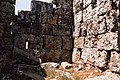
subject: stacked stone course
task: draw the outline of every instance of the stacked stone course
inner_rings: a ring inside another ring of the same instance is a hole
[[[15,45],[16,47],[25,51],[31,54],[33,54],[37,57],[42,59],[42,62],[53,61],[57,62],[66,61],[70,62],[71,61],[72,49],[73,46],[72,41],[72,32],[73,22],[72,1],[63,1],[57,0],[52,2],[54,3],[49,3],[38,1],[33,0],[31,3],[31,11],[22,11],[18,13],[18,28],[16,27],[18,34],[16,37],[15,41],[16,41]],[[25,49],[25,47],[27,40],[28,42],[28,49]],[[53,4],[57,6],[54,8],[53,9]],[[21,41],[17,41],[18,37]],[[69,5],[66,5],[67,4]]]
[[[120,4],[119,0],[74,0],[73,3],[74,21],[75,27],[73,32],[74,40],[74,46],[73,57],[72,61],[76,63],[77,62],[82,59],[85,63],[90,62],[99,67],[103,69],[110,68],[110,70],[118,72],[120,72],[120,60],[119,55],[120,57],[119,48],[119,17],[120,13],[119,12]],[[116,58],[112,57],[115,56],[116,56]],[[118,62],[116,65],[116,61]]]

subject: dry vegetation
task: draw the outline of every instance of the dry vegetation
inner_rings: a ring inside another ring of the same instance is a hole
[[[72,67],[73,68],[67,69],[65,69],[60,66],[59,68],[49,68],[49,65],[47,65],[44,69],[46,70],[47,76],[45,79],[46,80],[84,80],[88,77],[92,77],[102,75],[102,73],[97,70],[95,70],[97,69],[93,67],[89,67],[89,70],[87,66],[83,69],[81,70],[77,70],[75,63]]]

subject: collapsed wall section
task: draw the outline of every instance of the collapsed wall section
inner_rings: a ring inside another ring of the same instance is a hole
[[[109,67],[110,69],[110,70],[118,72],[120,71],[120,60],[119,45],[120,41],[119,43],[119,21],[120,11],[119,13],[120,4],[119,0],[74,0],[73,3],[74,18],[75,26],[73,34],[74,38],[74,46],[73,57],[72,61],[75,62],[77,62],[82,59],[85,63],[90,62],[96,66],[103,68]]]

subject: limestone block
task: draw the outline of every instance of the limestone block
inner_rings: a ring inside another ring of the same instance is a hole
[[[71,36],[64,36],[62,37],[63,41],[63,49],[70,50],[71,50],[73,46],[72,45],[72,40]]]
[[[84,8],[90,5],[91,4],[96,4],[96,0],[83,0],[84,6],[83,4]]]
[[[15,6],[12,4],[8,2],[1,2],[0,5],[0,11],[11,13],[14,13],[15,11]]]
[[[59,62],[60,60],[60,58],[62,54],[61,50],[45,50],[45,55],[42,57],[45,57],[41,60],[44,62],[49,62],[47,61],[52,62],[54,61],[55,62]]]
[[[86,22],[84,23],[80,23],[76,25],[74,30],[75,30],[73,33],[73,37],[86,37],[87,35],[87,26]]]
[[[56,35],[71,35],[71,26],[69,25],[57,25],[53,27],[53,34]]]
[[[80,11],[82,11],[83,7],[83,3],[82,0],[74,0],[73,3],[73,12],[76,13]]]
[[[103,50],[103,49],[106,50],[112,50],[113,49],[118,50],[118,41],[117,43],[118,39],[118,35],[116,31],[115,33],[112,32],[108,33],[107,33],[100,35],[98,35],[97,48]]]
[[[48,22],[46,22],[52,25],[57,25],[58,17],[58,15],[56,14],[48,14]]]
[[[85,41],[85,37],[75,37],[74,40],[74,47],[77,48],[83,48],[84,46]]]
[[[37,36],[41,35],[41,25],[36,23],[32,23],[30,27],[30,33],[36,35]]]
[[[111,55],[109,66],[109,69],[112,71],[120,73],[120,53],[116,52],[117,51],[113,51],[112,50]]]
[[[96,35],[104,33],[107,31],[106,20],[104,16],[100,17],[102,18],[97,18],[97,16],[92,19],[87,21],[88,28],[87,31],[87,35]]]
[[[71,62],[72,56],[72,51],[70,50],[62,50],[62,55],[60,57],[60,61],[63,62]]]
[[[103,15],[112,9],[111,1],[107,0],[109,1],[107,1],[103,2],[105,1],[101,2],[101,4],[96,8],[98,9],[97,14],[99,15]]]
[[[2,12],[0,12],[0,20],[1,22],[5,22],[10,23],[12,20],[13,22],[14,16],[15,18],[14,14]]]
[[[41,31],[42,35],[51,35],[53,32],[53,26],[49,24],[41,24],[42,28]]]
[[[61,49],[62,45],[62,41],[61,37],[57,36],[44,36],[44,48],[47,49],[52,49],[56,50],[57,49]]]
[[[76,25],[80,23],[82,20],[83,22],[83,13],[84,12],[80,11],[74,15],[74,24]]]
[[[76,62],[80,61],[81,57],[81,50],[77,49],[79,48],[75,48],[73,49],[72,58],[72,62],[76,63]]]
[[[20,49],[25,50],[26,45],[26,41],[28,41],[28,35],[24,34],[22,34],[18,36],[17,35],[13,38],[15,38],[14,45],[16,47]]]
[[[58,15],[57,14],[47,13],[41,13],[42,17],[41,15],[41,20],[42,22],[40,23],[47,24],[56,25],[58,20]]]
[[[73,33],[73,37],[76,37],[80,36],[80,27],[77,27],[80,25],[76,25],[74,30]]]
[[[93,9],[92,10],[92,5],[88,6],[84,11],[83,9],[83,21],[88,21],[86,20],[95,19],[93,18],[97,17],[97,11],[98,11],[97,7]]]
[[[89,36],[88,35],[85,39],[85,42],[84,47],[88,48],[92,48],[97,46],[97,38],[93,35]]]
[[[118,30],[117,15],[117,11],[116,10],[112,10],[109,12],[110,13],[106,15],[106,23],[107,29],[110,33],[110,31],[114,32]]]
[[[107,62],[106,59],[107,61],[107,57],[108,53],[105,51],[98,51],[98,49],[96,48],[84,48],[82,51],[82,53],[81,58],[82,58],[84,62],[88,62],[92,63],[96,66],[103,67],[105,67]]]

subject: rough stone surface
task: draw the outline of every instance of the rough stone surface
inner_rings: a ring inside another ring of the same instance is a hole
[[[77,61],[83,59],[84,62],[88,62],[89,61],[96,66],[100,67],[101,68],[109,67],[112,71],[119,72],[119,58],[117,58],[117,60],[112,59],[113,53],[114,50],[117,53],[113,54],[117,56],[119,53],[119,25],[120,21],[119,20],[120,10],[118,7],[118,6],[120,3],[120,1],[116,0],[73,0],[73,7],[74,19],[74,23],[75,27],[73,28],[74,46],[75,49],[73,51],[72,61],[75,62],[79,62]],[[74,56],[78,56],[78,54],[76,53],[81,53],[81,57],[79,58]],[[86,39],[82,40],[83,36]],[[77,50],[80,49],[80,51]],[[111,55],[111,59],[110,57]],[[108,65],[109,64],[111,65]]]
[[[107,62],[107,57],[108,53],[105,51],[98,51],[98,49],[96,48],[84,48],[82,51],[81,57],[84,61],[84,62],[88,63],[89,62],[97,66],[101,67],[105,67]]]
[[[116,52],[117,51],[112,51],[111,54],[109,66],[110,70],[116,72],[120,73],[120,53]]]
[[[76,63],[76,62],[80,61],[81,57],[81,52],[79,51],[82,51],[76,48],[74,48],[73,51],[72,58],[72,62]]]
[[[84,46],[85,37],[77,37],[79,38],[75,37],[74,42],[74,48],[83,48]]]
[[[100,35],[98,35],[97,48],[100,49],[104,50],[102,49],[107,50],[112,50],[113,49],[118,50],[118,44],[117,40],[118,42],[118,37],[117,33],[118,32],[114,33],[110,32],[112,33],[107,33]]]

